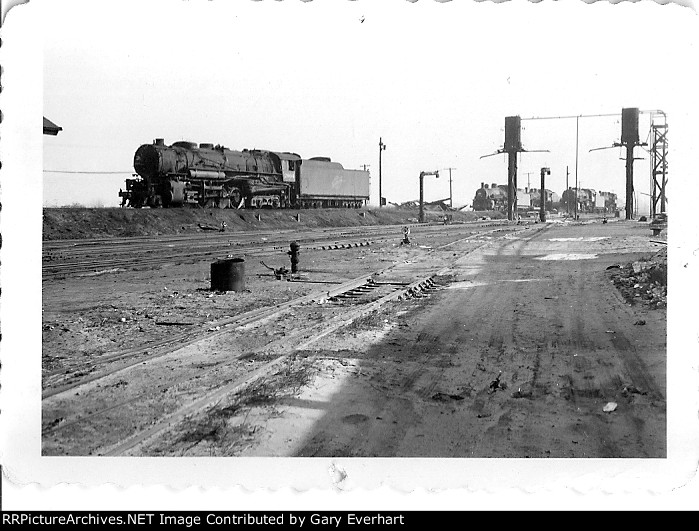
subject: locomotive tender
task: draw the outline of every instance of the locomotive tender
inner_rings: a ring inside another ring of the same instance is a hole
[[[308,208],[331,207],[360,208],[369,200],[369,172],[358,170],[345,170],[342,165],[324,157],[305,159],[294,153],[253,150],[234,151],[220,145],[179,141],[167,147],[163,139],[155,139],[153,143],[141,145],[134,155],[134,178],[126,180],[126,190],[120,190],[119,195],[122,199],[122,206],[140,207],[180,207],[185,205],[220,208]]]

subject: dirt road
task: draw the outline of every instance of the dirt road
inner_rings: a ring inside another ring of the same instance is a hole
[[[652,256],[659,248],[637,223],[620,223],[552,224],[495,238],[474,251],[472,243],[456,243],[436,261],[451,257],[451,266],[426,296],[394,303],[322,339],[290,358],[281,370],[241,394],[231,396],[173,426],[169,434],[138,448],[138,455],[239,456],[319,456],[569,458],[666,457],[666,309],[642,304],[640,296],[630,305],[611,281],[616,266]]]
[[[262,448],[285,448],[290,455],[313,456],[565,457],[664,457],[666,452],[665,407],[665,311],[646,312],[627,306],[611,284],[605,267],[638,258],[630,247],[626,253],[605,252],[622,233],[603,225],[589,225],[543,231],[531,237],[501,241],[459,262],[445,288],[424,301],[387,315],[386,331],[372,343],[351,333],[327,342],[317,363],[318,375],[313,384],[283,409],[282,420],[314,418],[298,426],[303,436],[282,444],[273,434]],[[617,404],[614,412],[603,411],[609,402]],[[323,414],[304,414],[307,408]]]

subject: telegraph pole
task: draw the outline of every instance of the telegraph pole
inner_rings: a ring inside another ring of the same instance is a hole
[[[379,147],[379,205],[380,209],[383,205],[382,188],[382,151],[386,149],[386,145],[382,142],[382,138],[380,136]]]
[[[578,163],[579,141],[579,116],[576,116],[576,140],[575,163],[575,179],[576,185],[575,189],[574,218],[576,221],[578,218],[578,206]]]
[[[446,168],[444,169],[449,171],[449,178],[450,198],[450,208],[453,208],[453,204],[452,185],[452,173],[451,175],[452,170],[456,170],[458,168],[454,168],[450,167],[451,168]]]
[[[532,174],[535,174],[535,172],[525,172],[525,173],[527,176],[527,188],[531,188],[530,183],[530,177],[528,177]]]
[[[568,215],[570,214],[569,209],[570,196],[569,187],[569,169],[567,165],[566,167],[566,198],[567,196],[566,205],[566,214]]]

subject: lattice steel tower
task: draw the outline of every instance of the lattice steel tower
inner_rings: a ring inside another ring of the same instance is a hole
[[[668,129],[666,116],[663,111],[654,111],[651,115],[651,145],[650,156],[651,162],[650,166],[651,170],[651,216],[654,217],[657,213],[666,212],[666,190],[668,167],[667,157],[668,147],[667,133]]]

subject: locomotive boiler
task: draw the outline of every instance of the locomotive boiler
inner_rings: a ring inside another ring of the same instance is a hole
[[[327,158],[303,159],[296,153],[253,150],[234,151],[220,145],[180,141],[167,146],[163,139],[157,139],[151,144],[140,145],[134,156],[134,179],[126,179],[126,189],[119,192],[123,206],[138,208],[146,206],[150,208],[191,206],[221,208],[294,208],[335,207],[360,208],[369,198],[369,175],[367,171],[345,170],[342,165]]]

